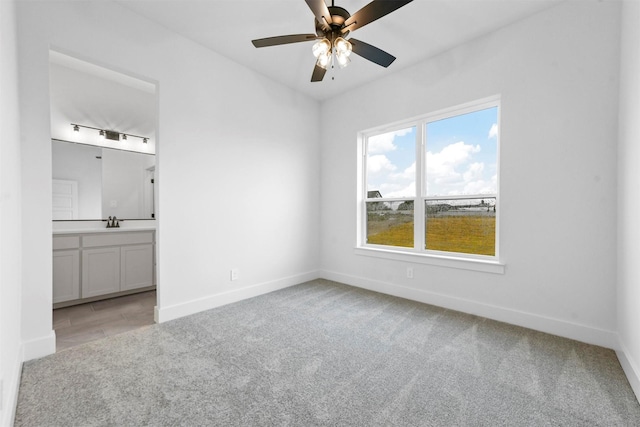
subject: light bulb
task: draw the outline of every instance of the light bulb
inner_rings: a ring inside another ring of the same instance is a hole
[[[341,52],[336,55],[337,62],[340,67],[341,68],[345,68],[350,62],[350,60],[347,53]]]
[[[317,65],[322,68],[326,69],[330,61],[331,56],[331,52],[330,51],[320,55],[317,60],[316,65]]]
[[[313,45],[312,49],[313,55],[317,58],[321,57],[320,56],[325,54],[330,51],[331,48],[331,44],[328,39],[324,38],[320,40]]]
[[[351,54],[352,50],[352,46],[350,42],[341,37],[339,37],[335,40],[334,44],[336,51],[337,55],[343,55],[347,57]]]

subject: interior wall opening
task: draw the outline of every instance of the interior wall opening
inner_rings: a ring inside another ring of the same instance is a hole
[[[52,174],[53,304],[52,308],[53,328],[56,334],[56,351],[153,324],[157,297],[156,233],[157,229],[157,180],[156,159],[158,119],[157,84],[56,50],[50,50],[49,61]]]

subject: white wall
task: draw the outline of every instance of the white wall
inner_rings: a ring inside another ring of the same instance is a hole
[[[316,277],[319,254],[319,170],[318,159],[319,107],[317,102],[293,92],[233,62],[140,17],[112,2],[26,2],[18,4],[23,139],[24,253],[29,260],[23,272],[22,333],[28,359],[52,352],[51,315],[51,157],[49,121],[48,54],[49,47],[116,70],[158,83],[159,119],[157,156],[158,204],[159,320],[165,320]],[[238,268],[240,279],[231,283],[229,269]]]
[[[628,1],[623,4],[622,17],[620,92],[620,111],[618,174],[618,299],[618,330],[621,350],[618,354],[622,365],[637,396],[640,396],[640,223],[638,216],[640,209],[639,185],[640,173],[640,118],[640,2]]]
[[[95,157],[102,155],[102,148],[57,141],[52,141],[52,178],[56,179],[76,181],[78,185],[78,215],[77,219],[99,219],[104,218],[102,214],[102,202],[103,161]]]
[[[322,105],[322,119],[333,126],[322,136],[322,274],[351,284],[419,300],[609,347],[616,347],[616,153],[620,4],[607,2],[566,2],[419,64],[345,94],[348,107],[346,112],[328,103]],[[507,270],[503,275],[416,264],[413,279],[404,277],[408,263],[354,255],[356,240],[356,136],[358,131],[497,94],[502,95],[500,251]]]
[[[0,381],[0,425],[10,425],[13,419],[21,369],[20,305],[21,287],[21,253],[20,158],[19,106],[15,6],[14,1],[0,1],[0,8]]]
[[[105,218],[112,216],[122,219],[151,218],[144,215],[144,196],[145,192],[144,185],[147,169],[155,165],[155,156],[118,150],[102,149],[102,199],[101,203],[103,214],[100,218]]]

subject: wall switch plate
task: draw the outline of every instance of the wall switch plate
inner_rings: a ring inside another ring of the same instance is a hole
[[[239,274],[238,269],[231,269],[230,274],[230,280],[233,281],[238,280],[239,276]]]
[[[406,273],[406,277],[410,279],[413,279],[414,275],[414,272],[412,267],[408,267]]]

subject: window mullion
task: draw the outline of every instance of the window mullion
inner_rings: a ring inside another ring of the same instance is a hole
[[[420,252],[425,250],[425,225],[424,218],[425,218],[423,197],[425,193],[425,164],[425,153],[424,153],[426,133],[424,123],[416,123],[416,130],[415,159],[416,165],[415,169],[416,191],[414,202],[414,249]]]

